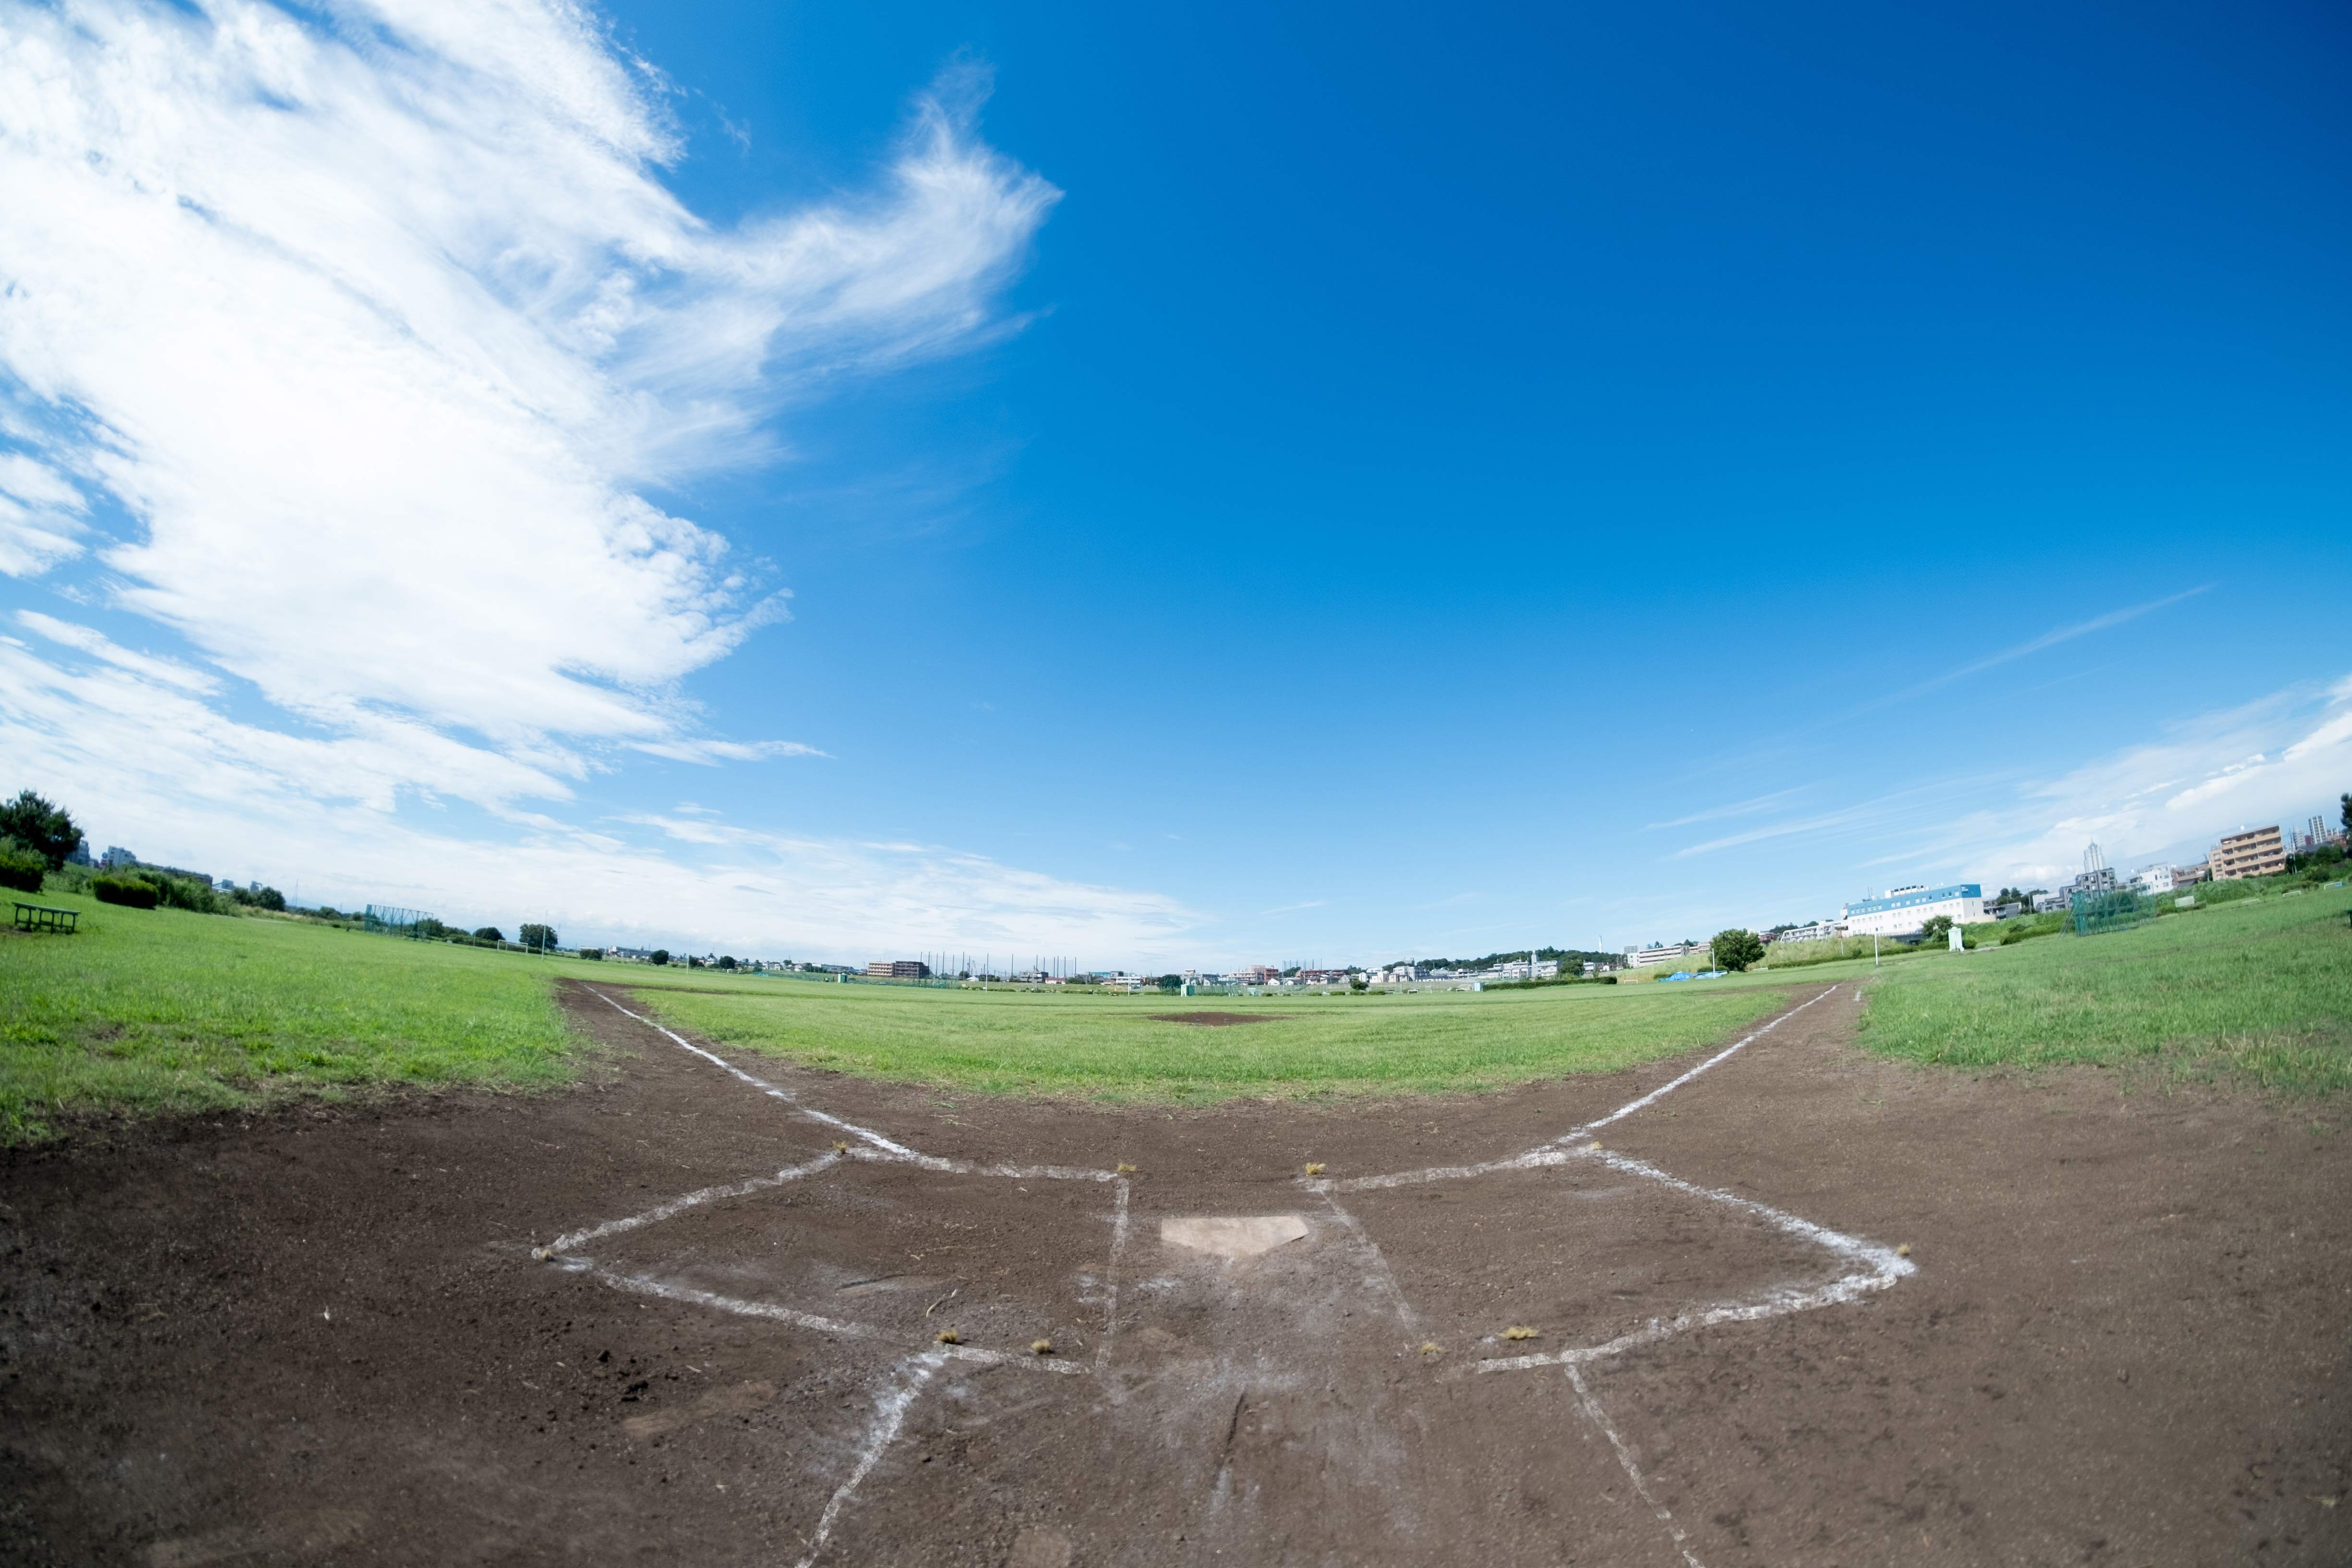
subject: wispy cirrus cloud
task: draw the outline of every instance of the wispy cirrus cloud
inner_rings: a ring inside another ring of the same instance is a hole
[[[526,900],[599,926],[820,952],[909,939],[1108,952],[1160,946],[1193,917],[1158,896],[1084,886],[935,848],[751,835],[688,810],[657,823],[565,822],[581,781],[637,755],[705,766],[824,755],[803,742],[717,737],[677,684],[787,614],[773,568],[652,497],[708,470],[779,458],[778,421],[845,381],[987,343],[1021,326],[1003,298],[1060,193],[985,145],[974,127],[985,74],[959,68],[919,97],[870,188],[719,225],[688,211],[664,181],[681,153],[655,68],[616,51],[598,17],[562,0],[469,7],[397,0],[310,7],[248,0],[0,0],[0,574],[47,583],[79,616],[23,610],[0,645],[0,743],[16,776],[68,798],[89,820],[215,866],[489,910]],[[174,645],[169,658],[121,633],[124,611]],[[486,815],[463,831],[434,815],[469,802]]]
[[[2094,841],[2117,865],[2168,853],[2195,856],[2224,831],[2273,822],[2296,829],[2314,811],[2326,815],[2352,780],[2352,676],[2329,683],[2294,686],[2242,705],[2182,719],[2156,738],[2120,748],[2049,778],[1974,773],[1937,778],[1828,810],[1789,816],[1685,847],[1668,858],[1713,855],[1781,840],[1809,839],[1835,847],[1841,864],[1858,870],[1899,867],[1909,874],[1965,876],[1983,882],[2052,885],[2079,868],[2084,849]]]
[[[1964,664],[1949,671],[1865,702],[1844,715],[1851,718],[1916,698],[1984,671],[2132,621],[2210,591],[2210,583],[2147,603],[2122,607],[2076,623],[2058,627]]]
[[[679,151],[646,69],[614,53],[594,18],[560,3],[451,8],[406,0],[299,11],[244,0],[187,7],[142,0],[69,0],[58,6],[0,3],[0,367],[14,450],[0,458],[0,568],[33,574],[94,547],[114,605],[152,618],[299,721],[352,731],[384,714],[511,756],[633,745],[733,761],[790,749],[706,741],[669,688],[784,612],[764,567],[643,492],[711,467],[772,457],[768,416],[853,374],[982,342],[1011,324],[995,303],[1058,193],[975,139],[969,81],[924,98],[874,191],[720,227],[686,210],[659,177]],[[128,520],[110,538],[89,530],[92,493]]]

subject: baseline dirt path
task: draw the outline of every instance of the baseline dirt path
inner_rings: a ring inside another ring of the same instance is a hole
[[[1481,1099],[1161,1112],[1020,1103],[876,1085],[677,1041],[580,987],[565,1005],[606,1047],[604,1069],[572,1093],[182,1122],[0,1160],[0,1562],[177,1565],[219,1563],[2336,1563],[2352,1558],[2352,1424],[2342,1378],[2352,1333],[2352,1165],[2334,1120],[2213,1095],[2120,1097],[2110,1074],[2005,1080],[1908,1069],[1854,1051],[1853,988],[1799,987],[1778,1022],[1739,1049]]]

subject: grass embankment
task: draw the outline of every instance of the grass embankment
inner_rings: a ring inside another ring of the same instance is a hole
[[[294,1092],[333,1096],[370,1083],[543,1086],[567,1078],[572,1042],[551,999],[546,965],[520,956],[405,942],[286,920],[121,909],[72,894],[46,890],[39,903],[80,910],[80,931],[73,936],[0,934],[0,1142],[37,1142],[54,1133],[56,1118],[83,1113],[186,1111],[250,1105]]]
[[[752,981],[691,991],[646,985],[639,994],[668,1023],[728,1045],[783,1057],[810,1067],[982,1091],[1201,1103],[1235,1097],[1462,1091],[1496,1088],[1563,1074],[1605,1071],[1707,1044],[1783,1005],[1780,992],[1755,986],[1716,990],[1586,987],[1500,994],[1445,993],[1376,997],[1213,998],[1064,996],[1049,993],[943,991]],[[1280,1021],[1215,1028],[1156,1021],[1149,1015],[1201,1010],[1264,1015]],[[636,982],[645,971],[604,977]]]
[[[2147,1063],[2170,1075],[2232,1078],[2293,1095],[2324,1094],[2352,1089],[2352,891],[2321,889],[2296,896],[2270,893],[2179,913],[2131,931],[2093,937],[2058,935],[2017,944],[1916,960],[1888,968],[1871,990],[1861,1038],[1872,1049],[1924,1062],[1962,1066]]]

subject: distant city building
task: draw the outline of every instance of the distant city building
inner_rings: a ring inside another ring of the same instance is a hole
[[[1349,971],[1342,969],[1301,969],[1297,977],[1298,983],[1305,985],[1346,984],[1349,979]]]
[[[2036,914],[2064,911],[2070,909],[2072,900],[2071,883],[2069,888],[2052,892],[2042,892],[2033,896],[2032,908]]]
[[[93,864],[88,840],[84,837],[78,840],[76,846],[67,858],[67,863],[87,867]]]
[[[2209,858],[2214,879],[2237,879],[2282,873],[2285,868],[2285,851],[2278,826],[2273,825],[2223,837]]]
[[[867,977],[892,979],[923,979],[931,976],[929,965],[919,961],[908,960],[887,961],[869,961],[865,971]]]
[[[1983,923],[1990,918],[1984,911],[1980,884],[1956,884],[1934,889],[1916,885],[1889,889],[1881,898],[1858,900],[1843,907],[1843,921],[1850,935],[1902,935],[1921,929],[1927,921],[1942,916],[1949,918],[1955,925]]]
[[[1704,943],[1654,943],[1647,946],[1629,945],[1622,952],[1627,966],[1637,968],[1652,966],[1675,961],[1689,954],[1702,951]]]
[[[1767,933],[1763,939],[1768,942],[1797,942],[1830,940],[1847,934],[1843,923],[1827,921],[1816,921],[1806,925],[1785,928],[1776,932]]]
[[[2164,863],[2145,868],[2133,876],[2132,884],[2135,890],[2150,895],[2169,893],[2174,889],[2175,883],[2173,868]]]
[[[136,865],[139,859],[132,851],[119,846],[110,846],[105,849],[100,862],[101,868],[110,868]]]

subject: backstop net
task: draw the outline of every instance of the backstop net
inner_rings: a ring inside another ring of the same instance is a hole
[[[435,918],[428,911],[373,904],[368,904],[363,911],[362,929],[366,932],[414,938],[420,936],[420,923]]]
[[[2076,935],[2100,934],[2137,926],[2155,917],[2152,901],[2135,891],[2125,889],[2109,892],[2075,895],[2071,907],[2073,928]]]

